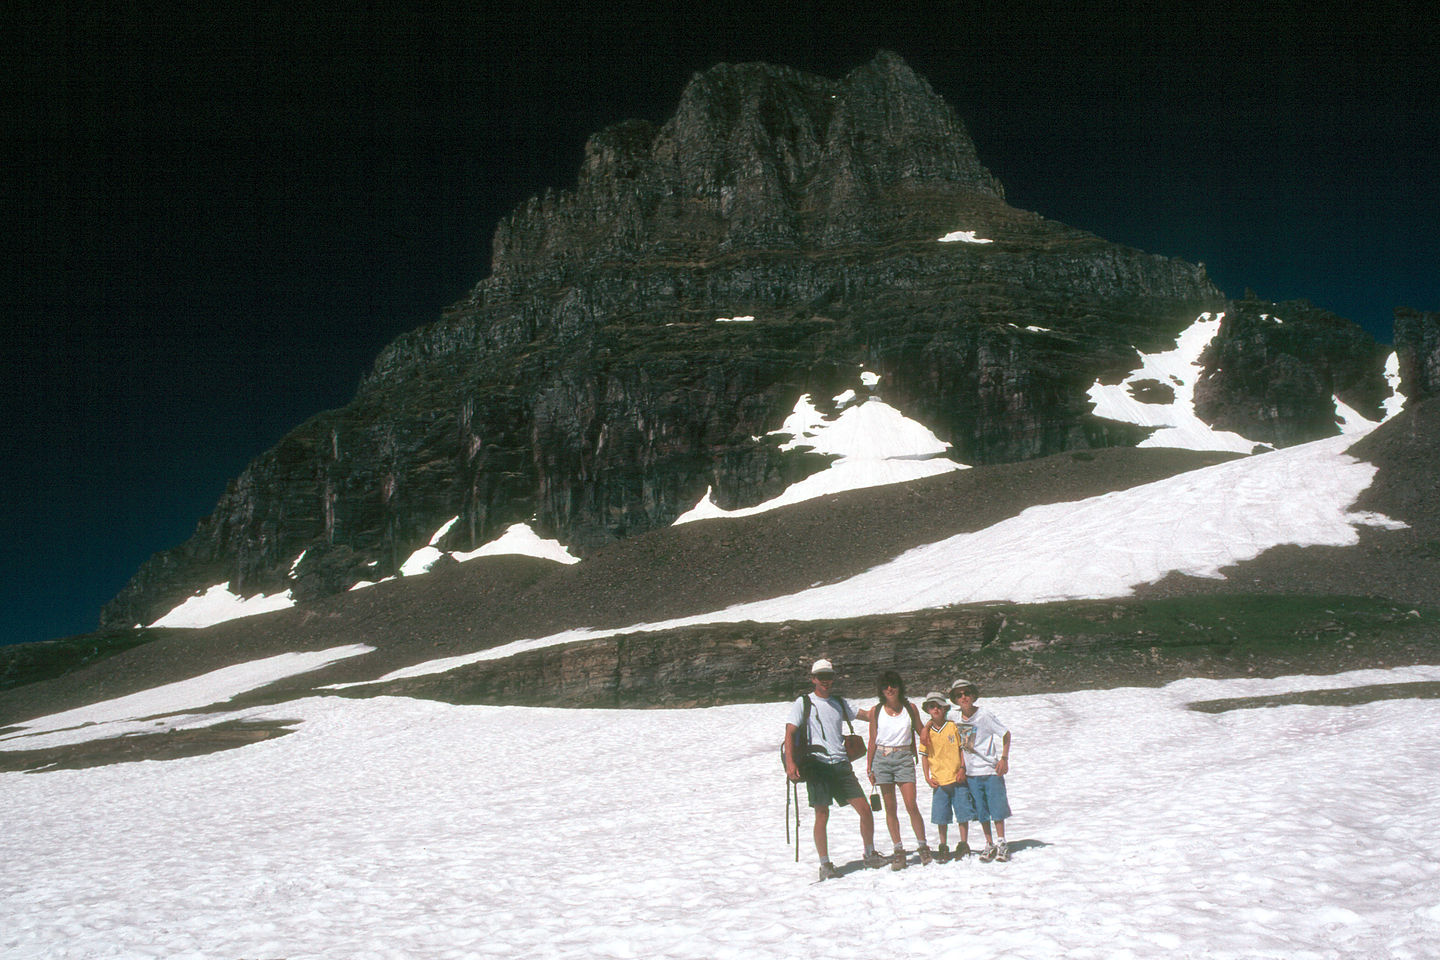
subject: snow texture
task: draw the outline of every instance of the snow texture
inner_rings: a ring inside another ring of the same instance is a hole
[[[1388,420],[1403,410],[1407,399],[1400,391],[1401,381],[1397,353],[1392,351],[1388,356],[1385,367],[1385,378],[1391,390],[1391,394],[1382,403],[1384,418]]]
[[[1106,385],[1096,381],[1089,391],[1096,415],[1107,419],[1159,428],[1137,446],[1162,447],[1251,453],[1258,444],[1233,432],[1215,430],[1195,416],[1193,400],[1194,386],[1201,372],[1200,355],[1219,330],[1224,314],[1205,313],[1177,337],[1175,349],[1157,354],[1140,354],[1142,365],[1118,385]],[[1174,390],[1174,401],[1166,404],[1140,402],[1131,394],[1131,385],[1142,380],[1154,380]]]
[[[780,450],[809,450],[836,458],[827,468],[788,487],[778,496],[753,507],[725,510],[714,504],[710,488],[694,508],[677,518],[676,525],[707,519],[747,516],[849,490],[899,483],[967,468],[943,456],[949,447],[925,426],[904,416],[892,406],[849,389],[832,399],[838,413],[826,416],[817,408],[809,394],[799,398],[791,415],[771,436],[789,436],[780,446]],[[879,382],[876,374],[862,373],[862,383],[869,389]]]
[[[208,756],[34,775],[0,774],[0,954],[9,960],[277,958],[348,960],[546,957],[561,960],[937,956],[1047,960],[1434,957],[1440,926],[1440,699],[1392,699],[1351,706],[1285,706],[1211,714],[1186,709],[1195,700],[1440,679],[1440,666],[1270,680],[1186,680],[1163,687],[982,699],[1013,731],[1009,863],[914,864],[902,872],[860,869],[857,821],[849,809],[832,813],[828,840],[843,876],[817,885],[809,809],[801,811],[799,863],[787,843],[778,746],[787,705],[773,702],[696,710],[578,710],[467,706],[398,699],[315,698],[231,714],[226,718],[302,720],[295,734]],[[580,803],[557,807],[554,792],[578,781]]]
[[[190,597],[150,624],[151,627],[200,628],[231,620],[287,608],[294,605],[293,593],[287,589],[284,593],[270,595],[260,594],[247,598],[232,592],[229,581],[208,588],[202,593]]]
[[[528,523],[517,523],[509,526],[501,536],[473,551],[453,553],[454,559],[464,562],[483,556],[520,555],[549,560],[568,565],[580,562],[580,558],[576,557],[555,539],[542,539]]]
[[[358,644],[320,651],[288,653],[223,668],[187,680],[175,682],[119,698],[103,701],[16,725],[0,735],[0,750],[31,750],[137,733],[153,733],[197,723],[196,718],[175,716],[180,713],[222,703],[285,678],[316,670],[340,660],[374,651],[372,647]],[[213,716],[207,716],[203,723],[220,722]]]
[[[961,242],[976,244],[989,244],[994,241],[977,237],[976,231],[954,231],[939,238],[938,242],[944,243]]]
[[[513,523],[497,538],[472,551],[444,552],[435,546],[460,518],[456,517],[449,521],[438,530],[428,545],[413,553],[401,568],[402,576],[412,576],[428,572],[435,562],[447,555],[462,563],[483,556],[524,555],[566,564],[581,562],[556,540],[542,539],[528,523]]]

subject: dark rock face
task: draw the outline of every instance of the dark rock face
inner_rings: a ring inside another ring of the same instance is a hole
[[[1420,400],[1440,393],[1440,313],[1430,312],[1423,313],[1403,308],[1396,311],[1394,333],[1395,345],[1399,363],[1402,393],[1415,400]]]
[[[859,383],[862,369],[882,375],[878,395],[949,442],[956,460],[979,465],[1137,442],[1146,430],[1095,418],[1086,390],[1098,378],[1114,383],[1137,365],[1136,350],[1161,350],[1201,311],[1225,306],[1201,267],[1136,251],[1008,206],[954,111],[895,55],[883,54],[838,82],[758,64],[718,66],[694,77],[668,123],[622,122],[591,138],[575,189],[534,198],[496,228],[492,274],[436,322],[399,338],[382,352],[351,404],[305,422],[236,478],[189,542],[150,559],[101,615],[109,626],[151,622],[195,591],[225,580],[243,595],[292,589],[303,600],[389,575],[453,516],[459,518],[439,547],[467,550],[493,539],[510,523],[528,520],[578,553],[669,523],[713,488],[716,501],[729,508],[761,502],[826,462],[768,439],[805,392],[819,402]],[[1354,395],[1362,412],[1375,408],[1383,387],[1359,331],[1307,312],[1281,335],[1237,322],[1216,358],[1209,410],[1224,422],[1252,425],[1280,444],[1334,431],[1320,398]],[[1315,327],[1327,351],[1318,362],[1287,331]],[[953,231],[971,231],[990,243],[936,242]]]
[[[1218,334],[1202,358],[1205,370],[1194,391],[1196,414],[1216,428],[1233,431],[1248,438],[1282,447],[1337,434],[1334,399],[1339,398],[1368,419],[1379,420],[1381,403],[1390,392],[1384,381],[1384,364],[1389,352],[1353,323],[1304,302],[1275,304],[1248,298],[1230,305]]]

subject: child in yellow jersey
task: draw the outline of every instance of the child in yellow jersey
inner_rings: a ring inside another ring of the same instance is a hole
[[[932,692],[923,700],[922,709],[930,716],[928,744],[921,742],[919,752],[925,777],[932,789],[931,822],[937,826],[939,838],[936,860],[942,862],[951,858],[947,842],[947,826],[952,818],[959,824],[960,838],[953,854],[957,860],[968,853],[968,825],[974,814],[971,798],[965,782],[965,769],[958,729],[955,723],[946,718],[950,704],[943,694]]]

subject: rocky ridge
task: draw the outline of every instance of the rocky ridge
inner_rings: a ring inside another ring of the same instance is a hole
[[[880,375],[878,395],[949,442],[953,459],[977,466],[1134,443],[1147,431],[1095,417],[1085,391],[1097,379],[1116,383],[1135,365],[1136,351],[1159,349],[1201,311],[1228,308],[1202,267],[1125,248],[1008,205],[954,110],[897,56],[886,53],[837,81],[761,64],[721,65],[694,77],[667,123],[624,122],[592,136],[575,187],[528,201],[496,229],[491,275],[435,323],[402,336],[382,353],[349,406],[312,417],[246,468],[188,542],[150,559],[101,615],[107,627],[150,622],[198,590],[223,581],[244,595],[290,589],[304,601],[389,575],[451,517],[459,517],[440,547],[471,550],[523,519],[583,556],[618,540],[667,526],[711,489],[724,508],[758,503],[824,464],[769,437],[803,393],[822,399],[858,385],[862,369]],[[1207,366],[1204,415],[1259,441],[1286,444],[1335,433],[1333,394],[1370,416],[1384,396],[1383,351],[1343,320],[1313,309],[1289,310],[1284,325],[1268,322],[1259,303],[1232,305]]]

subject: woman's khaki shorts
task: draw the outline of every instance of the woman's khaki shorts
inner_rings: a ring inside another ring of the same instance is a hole
[[[882,757],[878,747],[871,766],[877,784],[916,783],[915,758],[909,749],[900,750]]]

